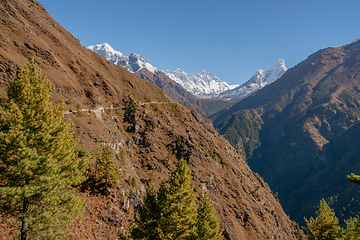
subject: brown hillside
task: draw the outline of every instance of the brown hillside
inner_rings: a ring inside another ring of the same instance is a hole
[[[92,150],[96,143],[109,144],[116,155],[115,162],[119,170],[121,178],[118,185],[112,187],[110,192],[99,192],[90,184],[78,189],[78,194],[85,198],[87,205],[83,216],[75,221],[69,228],[74,235],[73,239],[116,239],[118,235],[126,234],[133,218],[133,209],[137,207],[149,186],[157,187],[161,181],[165,180],[179,158],[186,158],[192,171],[194,185],[198,195],[207,190],[215,204],[225,230],[224,235],[226,239],[293,239],[295,227],[273,196],[267,184],[256,174],[252,172],[240,154],[222,137],[216,133],[211,123],[192,110],[177,103],[163,93],[161,89],[86,49],[70,34],[54,20],[36,0],[1,0],[0,7],[0,96],[5,97],[5,88],[14,78],[18,69],[29,63],[29,59],[34,58],[56,88],[53,97],[54,101],[66,100],[68,110],[73,110],[65,116],[74,121],[74,129],[80,141],[79,146]],[[10,218],[1,218],[0,223],[0,239],[10,239],[19,232],[19,223]],[[133,99],[138,104],[132,109],[127,108]],[[79,108],[84,110],[75,113]]]

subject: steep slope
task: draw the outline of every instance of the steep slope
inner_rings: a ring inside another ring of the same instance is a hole
[[[285,210],[294,220],[302,222],[304,216],[308,217],[315,212],[314,207],[318,205],[320,199],[336,195],[338,200],[334,206],[339,218],[348,217],[351,211],[356,213],[359,209],[359,204],[355,202],[350,203],[352,198],[356,199],[360,197],[358,188],[348,183],[345,176],[351,172],[360,172],[355,154],[359,146],[357,138],[352,132],[357,132],[360,113],[360,39],[350,44],[336,48],[329,48],[318,51],[296,66],[290,69],[279,79],[215,117],[216,128],[235,146],[240,149],[244,149],[248,158],[248,162],[252,169],[264,177],[274,191],[279,193],[280,200]]]
[[[276,63],[271,69],[266,71],[259,69],[248,81],[241,85],[233,89],[225,91],[219,94],[216,98],[244,98],[248,96],[262,88],[267,85],[277,80],[286,72],[287,68],[283,59],[279,59]]]
[[[99,191],[89,181],[78,187],[78,194],[86,199],[86,208],[83,216],[75,221],[69,228],[74,235],[73,239],[116,239],[119,235],[126,234],[133,217],[134,211],[139,205],[146,189],[151,186],[157,187],[161,181],[165,180],[179,158],[184,157],[188,161],[192,174],[197,196],[206,190],[216,204],[216,208],[225,230],[223,235],[228,239],[292,239],[295,227],[273,196],[267,184],[256,174],[251,171],[244,159],[227,141],[217,134],[209,121],[190,109],[178,104],[164,93],[161,89],[86,49],[77,40],[55,21],[36,0],[5,0],[0,2],[0,77],[0,97],[6,97],[4,89],[14,78],[18,69],[28,63],[32,57],[36,61],[56,88],[52,98],[54,102],[66,101],[68,111],[65,117],[74,121],[74,130],[80,141],[79,146],[91,150],[98,144],[109,145],[114,153],[114,161],[118,168],[121,178],[118,185],[114,186],[108,191]],[[11,218],[4,218],[0,212],[0,239],[10,239],[19,232],[18,222]]]
[[[229,85],[221,80],[212,73],[203,70],[196,75],[192,75],[185,73],[182,69],[178,69],[174,71],[167,70],[163,72],[173,80],[178,83],[190,92],[196,96],[200,98],[211,98],[215,97],[222,92],[232,89],[239,85]]]
[[[181,103],[186,102],[192,102],[197,100],[197,97],[196,97],[186,90],[180,85],[172,80],[160,70],[155,67],[146,61],[138,54],[133,53],[128,57],[120,52],[115,50],[107,43],[105,43],[86,47],[94,52],[98,54],[107,60],[117,65],[122,67],[144,79],[156,85],[165,91],[166,94],[176,101]]]

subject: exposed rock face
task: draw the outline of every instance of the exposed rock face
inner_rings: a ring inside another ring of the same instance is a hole
[[[92,150],[97,143],[110,145],[114,152],[114,161],[122,175],[118,185],[112,187],[105,196],[88,184],[79,189],[79,194],[86,199],[87,205],[83,216],[68,227],[78,239],[115,239],[119,233],[126,234],[133,217],[134,211],[141,201],[139,195],[144,196],[146,188],[151,186],[158,187],[161,181],[167,180],[169,172],[173,170],[178,159],[182,157],[187,159],[193,175],[193,184],[197,190],[197,196],[206,190],[214,202],[225,230],[225,236],[230,239],[293,239],[295,227],[273,196],[267,184],[249,168],[244,159],[225,139],[217,134],[210,121],[203,118],[194,111],[178,104],[157,87],[120,67],[111,63],[89,50],[82,47],[78,40],[71,35],[54,20],[37,1],[11,0],[0,2],[0,77],[0,96],[5,97],[4,89],[14,78],[18,69],[28,63],[33,57],[56,88],[51,100],[58,102],[62,99],[66,100],[68,113],[65,117],[74,121],[74,130],[80,141],[79,146]],[[1,219],[0,237],[9,236],[14,227],[11,223],[12,219]],[[128,209],[123,210],[125,199],[130,199]],[[83,111],[74,113],[80,107]],[[134,179],[131,185],[127,179]],[[17,227],[11,234],[17,234]],[[134,191],[137,197],[132,198]]]

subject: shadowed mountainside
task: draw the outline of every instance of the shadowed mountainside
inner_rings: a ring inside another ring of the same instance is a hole
[[[211,117],[220,133],[225,135],[232,145],[245,150],[249,165],[265,179],[274,191],[279,193],[280,200],[285,210],[294,220],[302,222],[304,217],[315,213],[314,207],[318,205],[321,198],[337,196],[337,201],[333,206],[339,218],[347,218],[353,212],[358,212],[359,204],[351,200],[360,198],[358,188],[347,182],[346,175],[352,172],[359,172],[357,152],[359,146],[356,134],[360,117],[360,40],[337,48],[326,48],[311,55],[305,60],[286,72],[280,79],[240,102],[229,109]]]

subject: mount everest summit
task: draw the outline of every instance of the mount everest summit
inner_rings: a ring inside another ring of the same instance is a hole
[[[128,70],[133,73],[137,73],[144,69],[145,69],[157,76],[161,72],[165,73],[169,78],[177,83],[194,95],[199,98],[210,98],[223,99],[225,100],[233,98],[244,98],[281,77],[287,69],[283,59],[278,60],[276,64],[271,69],[266,71],[259,69],[248,81],[241,85],[230,85],[216,77],[213,73],[207,72],[203,70],[194,76],[186,73],[180,69],[173,71],[165,70],[167,71],[162,71],[152,65],[143,59],[140,55],[133,53],[128,57],[120,52],[115,50],[108,43],[106,43],[90,46],[87,48],[98,54],[107,60]]]

